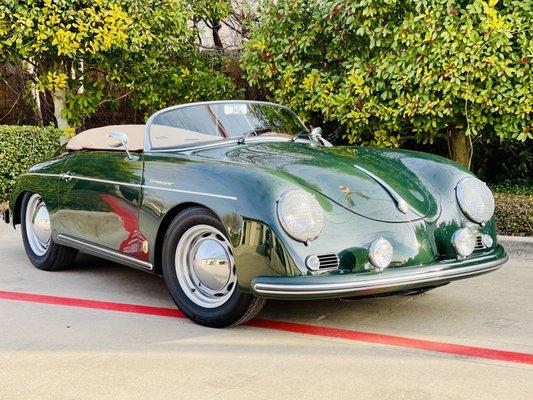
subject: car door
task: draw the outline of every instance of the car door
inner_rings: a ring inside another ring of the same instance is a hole
[[[141,188],[143,168],[143,161],[141,153],[131,153],[132,159],[128,158],[125,151],[74,151],[63,167],[58,199],[59,210],[55,219],[55,228],[59,242],[97,255],[103,252],[108,258],[113,257],[119,261],[132,261],[144,259],[142,250],[144,240],[139,233],[138,217],[141,199]]]

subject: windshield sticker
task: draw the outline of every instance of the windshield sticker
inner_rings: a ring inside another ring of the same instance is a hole
[[[248,114],[248,108],[247,104],[240,104],[236,103],[238,104],[225,104],[224,107],[224,114],[227,115],[244,115]]]

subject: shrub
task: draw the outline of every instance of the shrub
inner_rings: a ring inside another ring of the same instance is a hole
[[[195,42],[195,36],[201,34],[196,28],[199,19],[218,21],[230,12],[229,1],[200,0],[190,4],[184,0],[105,0],[17,1],[0,1],[0,63],[23,64],[34,100],[41,93],[52,92],[54,97],[53,108],[58,127],[79,126],[103,105],[127,97],[135,108],[149,112],[175,103],[236,96],[235,87],[229,78],[219,72],[221,60],[217,58],[205,59]],[[121,95],[114,95],[107,90],[110,85],[120,91]],[[36,118],[40,114],[36,106]]]
[[[519,181],[521,182],[511,183],[507,182],[502,184],[491,187],[494,193],[496,204],[496,211],[495,211],[498,234],[506,235],[529,236],[533,236],[533,181]]]
[[[255,25],[242,57],[242,64],[250,84],[269,90],[273,99],[288,105],[309,119],[333,122],[342,128],[344,138],[352,143],[369,142],[381,146],[396,147],[406,138],[414,136],[419,142],[432,143],[438,139],[448,140],[450,153],[455,160],[468,166],[470,160],[471,140],[486,130],[492,130],[498,137],[522,141],[533,138],[532,124],[531,67],[531,22],[533,9],[530,1],[495,0],[439,1],[413,0],[372,0],[357,2],[346,0],[280,0],[275,2],[263,1],[259,20]]]
[[[30,166],[46,159],[53,155],[60,145],[60,137],[65,134],[60,130],[50,127],[41,128],[34,126],[18,126],[0,125],[0,203],[8,198],[9,193],[17,178],[20,174],[25,172]]]

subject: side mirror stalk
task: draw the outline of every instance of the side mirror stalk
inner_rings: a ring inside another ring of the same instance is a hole
[[[109,141],[110,141],[109,145],[112,147],[123,147],[127,155],[127,157],[131,162],[134,158],[129,151],[127,147],[128,141],[128,136],[124,133],[120,131],[110,131],[107,136]]]

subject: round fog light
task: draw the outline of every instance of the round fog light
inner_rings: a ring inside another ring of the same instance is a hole
[[[476,243],[476,238],[474,234],[470,230],[466,228],[460,228],[453,234],[452,239],[452,244],[455,250],[460,256],[465,257],[469,256],[474,250]]]
[[[307,268],[314,271],[314,270],[318,270],[320,267],[320,261],[317,255],[312,255],[308,257],[307,256],[306,262],[305,260]]]
[[[388,267],[392,260],[393,252],[393,248],[390,242],[383,238],[379,238],[371,243],[368,253],[369,260],[372,265],[379,271],[381,271]]]
[[[482,237],[482,241],[483,245],[487,248],[489,248],[493,246],[493,240],[491,236],[487,234],[484,234]]]

